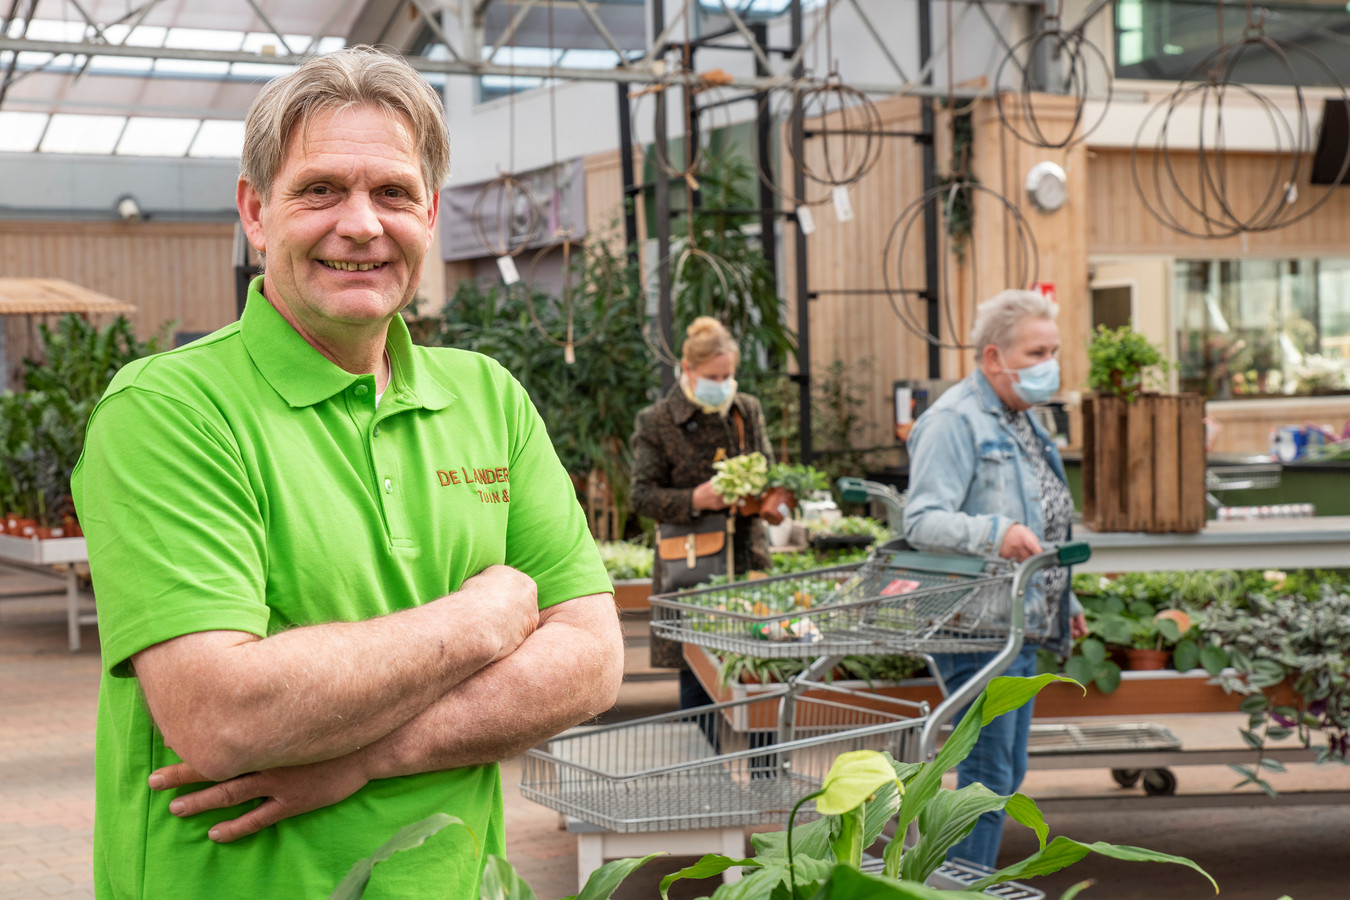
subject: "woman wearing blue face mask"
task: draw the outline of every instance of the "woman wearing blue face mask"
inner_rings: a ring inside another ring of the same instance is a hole
[[[1054,444],[1028,409],[1049,400],[1059,389],[1057,307],[1038,292],[1007,290],[978,306],[972,334],[978,369],[947,391],[918,418],[909,436],[909,491],[904,517],[905,537],[915,548],[1022,560],[1069,538],[1073,508],[1061,461]],[[1012,795],[1025,775],[1032,704],[987,724],[970,756],[957,768],[960,787],[979,781],[999,795]],[[1051,634],[1043,646],[1064,655],[1074,639],[1088,632],[1081,607],[1069,589],[1069,570],[1055,567],[1037,575],[1026,596],[1028,629]],[[948,856],[995,868],[1002,831],[1002,811],[984,814],[968,837],[951,849]],[[991,653],[935,654],[938,668],[950,690],[964,683],[995,655]],[[1037,646],[1026,646],[1004,675],[1035,675]]]
[[[773,460],[760,401],[739,391],[734,377],[739,361],[739,348],[734,338],[717,319],[700,316],[688,327],[682,349],[679,381],[663,399],[638,413],[633,441],[632,505],[635,513],[661,523],[690,524],[706,513],[727,511],[727,505],[712,488],[713,463],[721,458],[759,451],[771,465]],[[766,529],[758,518],[736,517],[733,545],[736,573],[768,568],[770,562]],[[652,666],[681,668],[682,707],[711,702],[684,662],[679,643],[652,638],[651,661]],[[659,571],[654,576],[653,593],[663,592]]]

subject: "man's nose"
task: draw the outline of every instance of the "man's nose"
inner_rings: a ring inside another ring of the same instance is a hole
[[[352,192],[341,205],[337,228],[337,233],[358,243],[366,243],[382,234],[383,230],[376,207],[369,194],[364,192]]]

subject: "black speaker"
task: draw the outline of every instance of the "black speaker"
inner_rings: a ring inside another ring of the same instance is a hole
[[[1312,184],[1323,185],[1344,184],[1350,177],[1350,169],[1346,165],[1346,158],[1350,150],[1350,112],[1344,99],[1326,99],[1315,153],[1313,157],[1310,180]]]

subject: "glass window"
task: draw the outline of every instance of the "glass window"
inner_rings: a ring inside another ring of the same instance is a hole
[[[1178,305],[1178,356],[1181,387],[1218,400],[1244,396],[1304,394],[1350,387],[1344,376],[1350,373],[1350,260],[1292,260],[1182,260],[1175,265],[1175,289]]]
[[[41,152],[55,153],[108,154],[113,151],[127,121],[124,117],[92,115],[53,114],[39,148]]]
[[[1241,3],[1216,4],[1211,0],[1117,0],[1115,7],[1115,69],[1117,78],[1177,81],[1220,46],[1220,33],[1225,43],[1239,39],[1247,24],[1247,8]],[[1264,32],[1267,36],[1296,44],[1322,60],[1340,83],[1350,83],[1350,54],[1345,53],[1345,35],[1350,29],[1350,7],[1342,3],[1310,2],[1266,2],[1256,14],[1264,17]],[[1289,84],[1292,80],[1284,64],[1257,45],[1249,45],[1234,66],[1234,79],[1245,84]],[[1299,85],[1334,85],[1326,70],[1296,51],[1288,56]]]
[[[131,117],[114,152],[119,155],[181,157],[186,153],[199,127],[201,120],[151,117]]]
[[[241,155],[244,138],[244,122],[232,120],[208,120],[203,121],[188,152],[189,157],[237,158]]]
[[[35,150],[46,126],[48,115],[43,113],[0,111],[0,151],[11,152],[30,152]]]

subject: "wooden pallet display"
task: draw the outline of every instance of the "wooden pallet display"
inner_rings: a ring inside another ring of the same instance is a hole
[[[1204,398],[1197,394],[1142,394],[1131,403],[1119,397],[1093,395],[1083,400],[1083,521],[1096,532],[1130,531],[1162,533],[1199,531],[1204,527],[1206,511],[1205,491]]]

